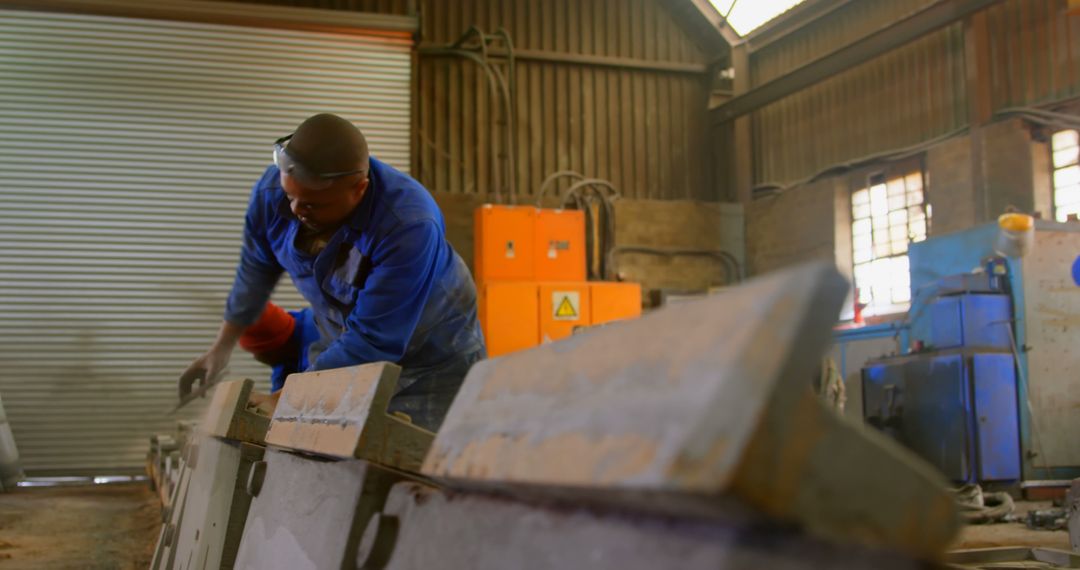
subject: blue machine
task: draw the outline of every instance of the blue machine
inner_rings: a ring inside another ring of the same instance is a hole
[[[866,421],[889,435],[934,465],[951,480],[958,482],[994,482],[1019,480],[1021,475],[1019,426],[1017,412],[1015,364],[1011,354],[952,350],[880,359],[863,369],[863,402]]]
[[[1010,329],[1011,325],[1011,309],[1009,296],[1002,294],[961,294],[936,298],[928,309],[932,323],[930,338],[930,346],[934,349],[945,349],[965,347],[1005,351],[1011,351]]]
[[[1003,280],[995,278],[992,263],[986,273],[948,276],[934,283],[922,305],[912,307],[912,321],[918,320],[927,334],[928,347],[922,352],[870,361],[863,369],[863,409],[866,422],[885,432],[937,467],[950,479],[957,482],[999,482],[1018,481],[1021,477],[1020,429],[1018,406],[1016,364],[1012,351],[1012,320],[1011,299],[1004,289]]]
[[[983,414],[989,399],[999,399],[992,406],[1003,411],[1013,410],[1019,427],[1019,456],[1022,480],[1066,480],[1080,477],[1080,449],[1073,434],[1080,433],[1080,376],[1075,373],[1080,367],[1080,326],[1072,326],[1080,320],[1080,224],[1036,221],[1034,248],[1025,258],[998,258],[993,248],[1000,229],[995,221],[911,244],[909,252],[912,306],[905,320],[836,331],[837,349],[842,371],[863,368],[863,383],[872,393],[874,383],[887,387],[893,400],[907,389],[905,408],[918,407],[919,413],[896,414],[896,406],[883,408],[880,394],[858,399],[867,406],[864,416],[917,449],[919,428],[908,423],[929,422],[937,433],[945,433],[944,418],[961,412],[974,446],[949,441],[951,448],[973,467],[967,471],[943,465],[952,477],[987,478],[998,468],[980,471],[980,464],[1012,465],[1017,455],[1009,445],[985,444],[991,442],[1013,441],[1013,415]],[[889,353],[928,359],[955,353],[971,356],[960,365],[968,384],[956,379],[953,387],[968,386],[970,407],[941,403],[909,394],[922,389],[922,383],[907,370],[875,371],[877,366],[891,363],[888,359],[868,360],[869,355]],[[999,388],[984,389],[993,382],[981,380],[988,371],[976,354],[1004,355],[997,359],[1014,359],[1013,381],[1002,371]],[[917,450],[933,462],[933,447]],[[923,347],[915,355],[907,352],[911,345]]]

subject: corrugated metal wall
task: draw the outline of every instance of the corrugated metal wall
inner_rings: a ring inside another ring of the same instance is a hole
[[[612,180],[625,196],[635,198],[716,200],[721,196],[711,179],[707,108],[709,88],[703,74],[651,71],[573,63],[519,61],[517,67],[517,186],[524,195],[532,195],[547,175],[566,168]],[[415,0],[422,24],[421,45],[446,45],[459,39],[472,24],[489,33],[504,26],[519,50],[534,50],[556,55],[590,55],[656,62],[703,64],[724,54],[707,52],[698,39],[679,25],[662,0]],[[491,123],[497,101],[488,92],[484,77],[475,64],[458,58],[420,54],[418,67],[414,151],[414,173],[432,192],[492,193],[492,146],[501,134]],[[242,0],[246,2],[407,14],[409,0]]]
[[[406,37],[375,38],[106,17],[0,11],[0,178],[3,182],[5,217],[0,232],[0,388],[27,471],[113,471],[142,465],[149,433],[173,430],[176,418],[165,415],[175,402],[175,378],[213,340],[234,272],[249,189],[270,161],[271,143],[316,110],[337,111],[365,129],[374,153],[401,168],[409,168],[410,40]],[[265,378],[269,370],[237,351],[231,375]],[[303,305],[286,278],[277,297],[287,308]]]
[[[549,173],[569,169],[611,180],[629,198],[716,198],[705,179],[707,86],[703,74],[650,71],[577,64],[519,61],[516,106],[519,193],[532,194]],[[473,24],[488,32],[505,26],[519,50],[538,50],[558,54],[581,54],[675,63],[704,63],[706,56],[664,9],[660,0],[506,0],[466,0],[450,3],[430,0],[422,3],[423,44],[451,44]],[[457,58],[420,56],[416,162],[417,175],[431,190],[482,194],[492,190],[489,169],[492,139],[498,135],[490,123],[495,104],[476,65]]]
[[[991,46],[991,83],[993,91],[992,103],[995,110],[1054,101],[1080,95],[1080,17],[1066,15],[1067,0],[1009,0],[989,10],[988,23]]]
[[[755,184],[788,183],[811,175],[828,166],[881,152],[908,146],[951,132],[967,124],[966,79],[964,64],[964,42],[962,26],[957,24],[766,107],[752,115],[754,175]]]
[[[366,12],[403,15],[408,15],[410,0],[224,0],[231,2],[239,2],[253,4],[260,4],[297,7]]]
[[[822,55],[833,51],[862,37],[871,31],[885,27],[938,0],[898,0],[876,1],[852,0],[809,25],[753,51],[751,77],[751,85],[759,85],[797,67],[804,65]],[[756,43],[751,39],[751,47]]]
[[[771,105],[752,115],[754,184],[792,183],[833,165],[876,153],[913,145],[960,129],[969,123],[964,27],[958,23]],[[1067,16],[1067,0],[1008,0],[988,10],[992,110],[1057,101],[1080,95],[1080,18]],[[752,83],[759,84],[832,51],[858,37],[907,15],[930,3],[926,0],[899,0],[887,2],[851,2],[810,25],[755,51],[751,57]],[[719,152],[730,156],[730,125],[719,125],[710,135]]]

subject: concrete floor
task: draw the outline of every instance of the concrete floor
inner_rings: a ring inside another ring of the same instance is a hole
[[[9,493],[0,493],[0,569],[64,569],[113,570],[144,569],[148,567],[159,531],[160,510],[158,501],[145,484],[119,484],[75,487],[21,488]],[[999,546],[1036,546],[1069,549],[1067,532],[1030,531],[1021,523],[1003,524],[966,527],[954,545],[954,549]],[[1018,512],[1048,507],[1049,503],[1022,503],[1018,504]]]
[[[1023,522],[986,525],[972,525],[964,528],[953,547],[955,549],[987,548],[1001,546],[1022,546],[1051,548],[1070,550],[1069,538],[1067,531],[1045,531],[1029,530]],[[1051,502],[1039,502],[1017,501],[1015,514],[1025,518],[1027,512],[1036,509],[1047,509],[1053,507]]]
[[[7,493],[0,493],[0,569],[30,569],[144,570],[149,566],[160,525],[160,505],[145,483],[123,484],[70,487],[19,488]]]

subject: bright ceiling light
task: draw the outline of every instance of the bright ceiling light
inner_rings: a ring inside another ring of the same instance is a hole
[[[728,23],[733,30],[741,36],[744,36],[798,4],[805,0],[709,0],[721,15],[728,14],[729,10]],[[734,2],[734,10],[730,9]]]

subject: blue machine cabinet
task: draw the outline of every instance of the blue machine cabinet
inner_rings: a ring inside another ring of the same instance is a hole
[[[1009,296],[1002,294],[963,294],[941,297],[932,302],[929,308],[930,317],[932,321],[930,344],[935,349],[944,349],[965,347],[1007,351],[1011,350],[1009,327],[1011,327],[1011,302]]]
[[[984,277],[970,274],[973,269],[984,267],[987,259],[995,256],[994,245],[999,230],[994,222],[951,234],[936,236],[910,246],[909,255],[913,303],[909,322],[911,338],[933,346],[938,323],[929,307],[936,295],[1003,291],[1011,298],[1017,366],[1016,397],[1018,401],[1023,480],[1059,480],[1080,477],[1080,445],[1076,445],[1076,434],[1080,432],[1080,375],[1076,374],[1080,367],[1080,327],[1073,324],[1080,321],[1080,284],[1073,281],[1072,268],[1080,254],[1080,224],[1036,221],[1034,247],[1024,258],[1004,260],[1005,274],[992,272]],[[1001,275],[1002,284],[995,284],[993,275]]]
[[[998,482],[1019,480],[1021,475],[1020,442],[1014,358],[1008,353],[989,353],[956,350],[887,358],[870,363],[863,369],[863,402],[866,421],[892,437],[937,467],[951,480],[958,482]]]

